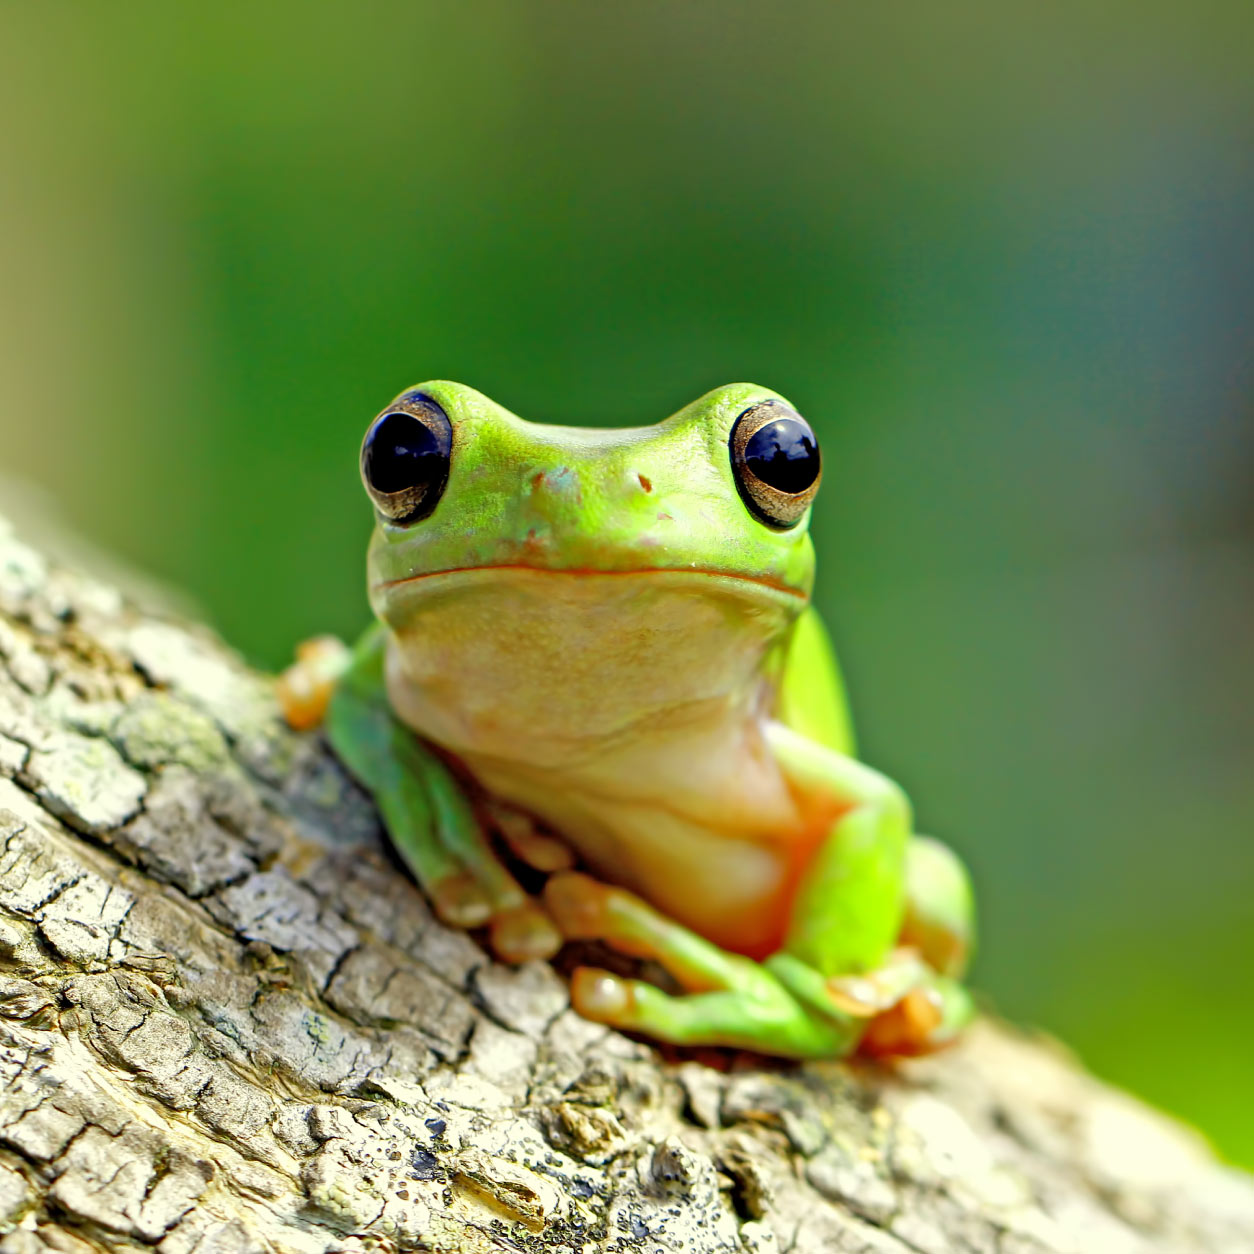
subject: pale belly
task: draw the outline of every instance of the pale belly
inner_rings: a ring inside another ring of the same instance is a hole
[[[712,792],[704,801],[690,790],[679,790],[672,804],[656,793],[633,799],[571,775],[557,780],[552,772],[532,773],[513,764],[477,760],[472,754],[465,762],[490,792],[536,816],[575,850],[584,865],[607,882],[631,889],[660,911],[722,947],[759,958],[781,947],[797,880],[822,834],[801,812],[778,771],[763,771],[768,780],[729,779],[721,795]]]

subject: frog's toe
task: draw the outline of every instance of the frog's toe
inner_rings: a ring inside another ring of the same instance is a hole
[[[693,997],[672,997],[644,981],[626,979],[603,969],[581,966],[573,973],[571,981],[571,1001],[575,1010],[585,1018],[623,1030],[678,1044],[720,1043],[711,1039],[707,1010],[695,1006]]]
[[[588,875],[566,871],[550,877],[545,889],[545,905],[565,937],[571,940],[602,940],[624,955],[656,961],[689,993],[750,988],[761,979],[761,967],[747,959],[725,952],[688,929],[667,918],[630,891],[602,884]]]
[[[571,940],[605,939],[611,928],[609,912],[611,890],[588,875],[577,872],[559,872],[548,879],[544,888],[544,901],[549,913],[565,938]]]
[[[855,1018],[869,1018],[888,1011],[913,990],[933,979],[934,973],[913,949],[902,947],[890,953],[881,967],[865,974],[854,974],[829,978],[826,985],[827,993],[838,1010]]]
[[[962,1029],[974,1017],[975,1009],[971,996],[961,984],[944,976],[935,976],[910,990],[889,1009],[871,1020],[858,1047],[862,1053],[877,1057],[922,1055],[944,1048],[955,1042]]]
[[[577,1012],[587,1019],[623,1028],[631,1028],[635,1009],[634,982],[598,968],[578,967],[573,974],[571,981],[571,1001]]]
[[[553,957],[561,947],[562,935],[552,920],[538,904],[529,901],[516,909],[497,914],[491,919],[490,938],[493,951],[504,962],[518,964],[535,959],[547,959]]]
[[[493,915],[493,905],[486,892],[475,878],[467,873],[457,873],[446,877],[431,885],[429,891],[436,913],[440,920],[450,926],[465,929],[479,927],[489,922]]]
[[[755,996],[729,991],[671,996],[648,982],[624,979],[600,968],[578,968],[573,975],[571,985],[572,1006],[584,1017],[612,1027],[678,1045],[731,1047],[791,1058],[835,1057],[848,1051],[844,1033],[809,1014],[778,986],[757,988]]]

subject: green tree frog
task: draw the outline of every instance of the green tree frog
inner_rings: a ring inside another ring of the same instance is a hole
[[[737,1047],[792,1058],[925,1052],[951,1041],[973,1011],[960,979],[972,941],[972,894],[962,863],[941,843],[912,833],[911,809],[900,787],[856,758],[838,666],[810,597],[816,566],[807,520],[820,479],[820,453],[812,428],[782,396],[748,383],[719,387],[655,426],[600,431],[530,423],[464,385],[439,380],[405,390],[370,423],[361,448],[361,475],[377,519],[368,555],[368,595],[378,621],[353,649],[312,641],[279,685],[292,724],[324,722],[333,747],[376,800],[394,845],[447,924],[486,928],[494,951],[508,962],[552,956],[565,940],[594,939],[665,969],[671,988],[585,966],[572,974],[572,1004],[585,1017],[666,1042]],[[523,863],[545,874],[542,891],[529,897],[509,867]]]

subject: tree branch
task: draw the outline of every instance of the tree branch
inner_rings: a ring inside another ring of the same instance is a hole
[[[576,1017],[561,978],[545,963],[512,970],[493,964],[471,937],[442,927],[389,855],[372,808],[316,736],[295,736],[280,723],[268,679],[250,672],[205,630],[138,611],[109,587],[57,567],[0,529],[0,1233],[0,1254],[157,1248],[162,1254],[413,1250],[748,1251],[996,1252],[1234,1251],[1254,1247],[1254,1182],[1215,1163],[1196,1136],[1083,1074],[1059,1049],[986,1021],[951,1053],[889,1071],[850,1063],[789,1067],[715,1055],[668,1056]]]

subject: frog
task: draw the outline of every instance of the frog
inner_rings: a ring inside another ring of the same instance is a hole
[[[359,452],[360,477],[376,518],[367,556],[367,593],[375,620],[352,649],[326,637],[307,643],[279,683],[279,698],[293,727],[322,727],[333,749],[374,799],[392,844],[445,925],[481,931],[497,958],[510,963],[550,960],[562,947],[621,958],[584,959],[570,973],[570,1003],[583,1018],[672,1047],[721,1047],[794,1060],[923,1054],[954,1042],[975,1011],[963,978],[974,941],[973,890],[964,864],[945,843],[917,833],[903,788],[858,757],[841,669],[812,597],[817,561],[808,523],[824,470],[815,429],[783,395],[747,382],[718,387],[657,424],[619,429],[527,422],[469,386],[438,379],[404,389],[369,422]]]

